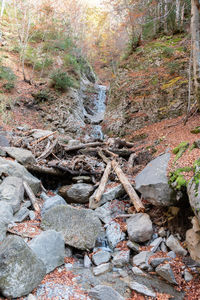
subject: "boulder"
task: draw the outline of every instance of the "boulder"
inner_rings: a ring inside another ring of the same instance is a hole
[[[4,147],[3,150],[5,150],[8,155],[13,158],[18,162],[22,164],[23,165],[34,164],[36,161],[31,151],[22,148],[12,147]]]
[[[167,172],[168,165],[170,158],[170,153],[165,154],[158,157],[152,161],[136,176],[135,181],[135,188],[141,193],[143,198],[154,205],[161,206],[170,206],[175,203],[175,196],[173,191],[168,183]]]
[[[111,249],[114,249],[119,242],[123,240],[124,240],[125,236],[126,235],[122,232],[119,224],[113,221],[107,226],[106,231],[106,236],[108,240],[109,245]]]
[[[1,242],[5,239],[8,226],[8,224],[12,222],[13,220],[13,210],[11,205],[6,202],[2,201],[0,201],[0,242]]]
[[[20,223],[22,222],[29,217],[30,210],[29,212],[28,208],[24,207],[23,207],[15,214],[13,219],[15,223]]]
[[[89,297],[94,300],[124,300],[124,298],[116,291],[111,287],[109,286],[101,285],[97,285],[89,291]]]
[[[42,216],[50,209],[59,205],[66,205],[66,202],[61,196],[57,195],[56,196],[50,197],[46,196],[46,199],[44,196],[43,198],[45,201],[42,208],[41,213]]]
[[[64,264],[65,250],[65,245],[64,240],[62,234],[53,230],[50,230],[43,232],[32,240],[29,244],[30,249],[31,248],[38,258],[42,260],[46,268],[46,273],[48,273],[52,271],[57,267],[63,264]]]
[[[132,283],[131,281],[129,285],[130,289],[131,289],[143,295],[150,297],[156,298],[156,293],[151,289],[142,284],[135,281],[132,281]]]
[[[198,223],[196,217],[194,217],[192,221],[193,225],[193,228],[188,230],[186,233],[186,242],[188,250],[192,259],[200,263],[200,228],[198,225]]]
[[[1,243],[0,248],[0,290],[3,296],[10,298],[15,298],[23,296],[29,294],[33,289],[37,287],[44,277],[46,273],[46,269],[43,263],[34,253],[28,246],[21,237],[15,236],[10,236]]]
[[[134,215],[127,220],[127,229],[128,235],[130,240],[134,242],[144,242],[150,240],[152,236],[153,232],[153,230],[152,223],[148,214],[142,213],[138,213]]]
[[[130,250],[121,250],[123,251],[119,251],[115,253],[114,253],[112,262],[114,266],[118,267],[122,267],[126,265],[128,265],[130,258]]]
[[[111,254],[110,253],[106,251],[101,250],[99,251],[94,254],[93,253],[92,259],[95,265],[97,265],[97,266],[101,264],[106,263],[110,260],[111,256]]]
[[[52,229],[63,233],[65,242],[66,244],[82,250],[86,250],[94,248],[96,240],[101,231],[101,223],[93,211],[88,209],[81,209],[75,208],[69,205],[59,205],[48,210],[44,215],[42,219],[41,227],[45,230]]]
[[[14,161],[6,160],[5,158],[1,158],[0,156],[0,177],[2,173],[6,174],[20,178],[28,183],[32,189],[35,194],[37,194],[40,190],[40,180],[39,180],[27,171],[25,167],[18,163]]]
[[[197,184],[193,177],[189,182],[187,186],[187,192],[189,199],[189,201],[193,211],[197,218],[200,225],[200,185],[199,183]]]
[[[84,183],[79,183],[68,186],[64,186],[59,189],[59,194],[65,199],[67,203],[77,203],[84,204],[89,202],[89,198],[91,195],[94,189],[93,185]]]
[[[149,264],[149,260],[152,255],[155,255],[152,252],[148,251],[143,251],[133,257],[133,265],[134,265],[141,268],[141,269],[146,270],[150,270],[151,268],[151,266]]]
[[[12,206],[13,212],[17,212],[20,208],[20,205],[24,198],[24,188],[22,179],[13,176],[9,176],[5,178],[0,186],[0,201],[2,201],[6,202]]]
[[[100,201],[97,205],[94,200],[96,194],[96,190],[94,193],[90,198],[89,201],[89,207],[92,209],[96,209],[97,207],[102,205],[109,201],[111,201],[120,197],[124,195],[125,193],[123,186],[120,184],[117,185],[111,188],[109,188],[104,192]]]
[[[106,203],[100,207],[97,208],[96,207],[95,212],[102,222],[106,224],[111,222],[117,215],[124,214],[125,212],[125,204],[121,201],[117,200],[113,200]]]
[[[111,264],[109,263],[105,263],[103,264],[102,264],[98,266],[93,268],[93,272],[95,276],[97,276],[105,273],[111,270]]]
[[[181,246],[179,241],[172,235],[170,235],[166,242],[166,244],[170,249],[171,250],[175,253],[179,255],[185,256],[186,254],[187,256],[187,251]]]

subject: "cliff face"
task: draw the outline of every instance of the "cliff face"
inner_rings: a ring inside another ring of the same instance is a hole
[[[150,42],[145,43],[136,50],[133,55],[122,61],[119,67],[117,76],[113,80],[111,84],[110,96],[108,100],[107,110],[104,122],[104,130],[109,135],[113,135],[128,136],[134,131],[152,123],[158,122],[164,119],[168,119],[176,117],[182,114],[186,111],[188,95],[188,74],[190,50],[190,41],[185,35],[176,35],[174,36],[165,36]]]

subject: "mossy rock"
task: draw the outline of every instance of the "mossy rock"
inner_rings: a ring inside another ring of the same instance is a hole
[[[196,134],[200,133],[200,126],[198,126],[193,129],[191,131],[192,134]]]

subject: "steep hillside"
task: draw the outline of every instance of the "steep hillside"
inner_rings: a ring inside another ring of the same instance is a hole
[[[127,58],[122,60],[120,64],[117,76],[112,80],[110,94],[107,107],[107,112],[104,123],[104,129],[108,135],[119,135],[122,137],[131,137],[135,131],[148,125],[162,120],[176,117],[181,115],[186,111],[188,95],[188,76],[190,49],[190,44],[189,37],[183,34],[179,34],[172,36],[162,36],[152,41],[143,43],[140,47],[138,47],[132,55]]]

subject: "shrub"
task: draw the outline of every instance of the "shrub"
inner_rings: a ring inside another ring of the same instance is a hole
[[[174,53],[174,49],[168,47],[164,47],[162,52],[165,57],[172,57]]]
[[[74,85],[73,79],[65,72],[62,70],[57,70],[52,73],[50,77],[51,79],[51,86],[56,89],[55,90],[63,92],[67,90],[69,87],[73,87]]]
[[[16,77],[11,68],[2,66],[0,68],[0,80],[2,80],[4,84],[3,83],[3,87],[8,91],[11,91],[14,87],[15,85]]]
[[[37,103],[44,102],[52,99],[52,97],[49,90],[45,89],[41,90],[39,92],[35,93],[32,94],[33,97]]]

